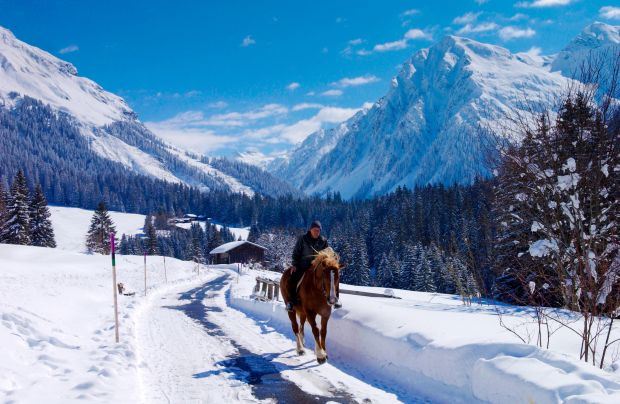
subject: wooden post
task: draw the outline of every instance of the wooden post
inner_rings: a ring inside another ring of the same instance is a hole
[[[165,278],[165,282],[167,285],[167,274],[166,265],[165,254],[163,257],[164,272]]]
[[[144,252],[144,296],[148,295],[147,294],[147,279],[146,262],[146,252]]]
[[[118,309],[117,292],[116,288],[117,288],[116,274],[115,251],[115,236],[114,232],[110,232],[111,252],[112,265],[113,279],[113,296],[114,306],[115,328],[115,340],[117,344],[119,341],[119,330]]]

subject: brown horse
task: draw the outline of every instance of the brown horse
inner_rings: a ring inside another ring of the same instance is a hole
[[[288,313],[296,339],[297,348],[296,350],[299,355],[304,355],[304,327],[306,319],[310,324],[315,340],[315,351],[318,363],[323,365],[328,359],[325,342],[327,333],[327,326],[332,310],[332,306],[336,303],[339,292],[339,271],[341,267],[338,256],[330,247],[318,253],[304,276],[298,289],[299,303],[294,306],[295,311]],[[291,275],[290,267],[283,273],[280,283],[281,293],[285,300],[289,300],[287,284]],[[316,321],[317,314],[321,316],[321,327],[319,332]],[[299,325],[296,317],[299,316]]]

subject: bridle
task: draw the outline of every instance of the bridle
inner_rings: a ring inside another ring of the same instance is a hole
[[[331,269],[328,271],[331,278],[331,287],[328,295],[328,293],[326,285],[325,266],[323,262],[319,263],[313,268],[314,274],[314,282],[317,287],[317,280],[319,265],[323,266],[323,270],[320,277],[321,278],[320,283],[320,288],[324,297],[325,297],[329,305],[333,305],[335,302],[330,302],[330,297],[333,292],[335,297],[335,271],[337,270]]]

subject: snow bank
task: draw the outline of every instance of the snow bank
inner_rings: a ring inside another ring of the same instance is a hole
[[[342,297],[344,308],[333,313],[329,326],[328,349],[331,363],[360,375],[367,380],[373,380],[404,397],[422,394],[434,401],[459,402],[590,402],[620,402],[620,378],[584,363],[566,354],[515,342],[508,332],[502,329],[494,312],[486,306],[464,308],[455,296],[397,291],[402,300],[374,298],[346,295]],[[291,335],[289,319],[280,303],[267,303],[251,300],[249,296],[256,273],[245,275],[229,295],[230,305]],[[315,346],[308,328],[306,335],[309,347]]]
[[[119,296],[120,344],[114,343],[112,284],[110,260],[108,256],[81,254],[62,250],[0,244],[0,360],[0,402],[33,402],[62,403],[84,400],[99,402],[137,402],[139,398],[137,371],[139,366],[134,339],[134,320],[137,310],[147,299],[143,297],[143,257],[121,256],[117,257],[118,281],[124,283],[128,290],[137,292],[135,296]],[[168,286],[194,278],[193,264],[166,258]],[[147,264],[149,292],[164,286],[163,261],[161,257],[149,257]]]

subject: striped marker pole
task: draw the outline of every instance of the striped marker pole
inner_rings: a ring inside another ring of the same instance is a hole
[[[148,253],[144,252],[144,296],[148,295],[147,294],[147,277],[146,262],[146,258],[147,254]]]
[[[115,250],[115,236],[114,232],[110,232],[111,257],[112,261],[113,283],[113,294],[114,306],[115,328],[115,340],[117,344],[119,341],[119,330],[118,309],[117,286],[116,273]]]

